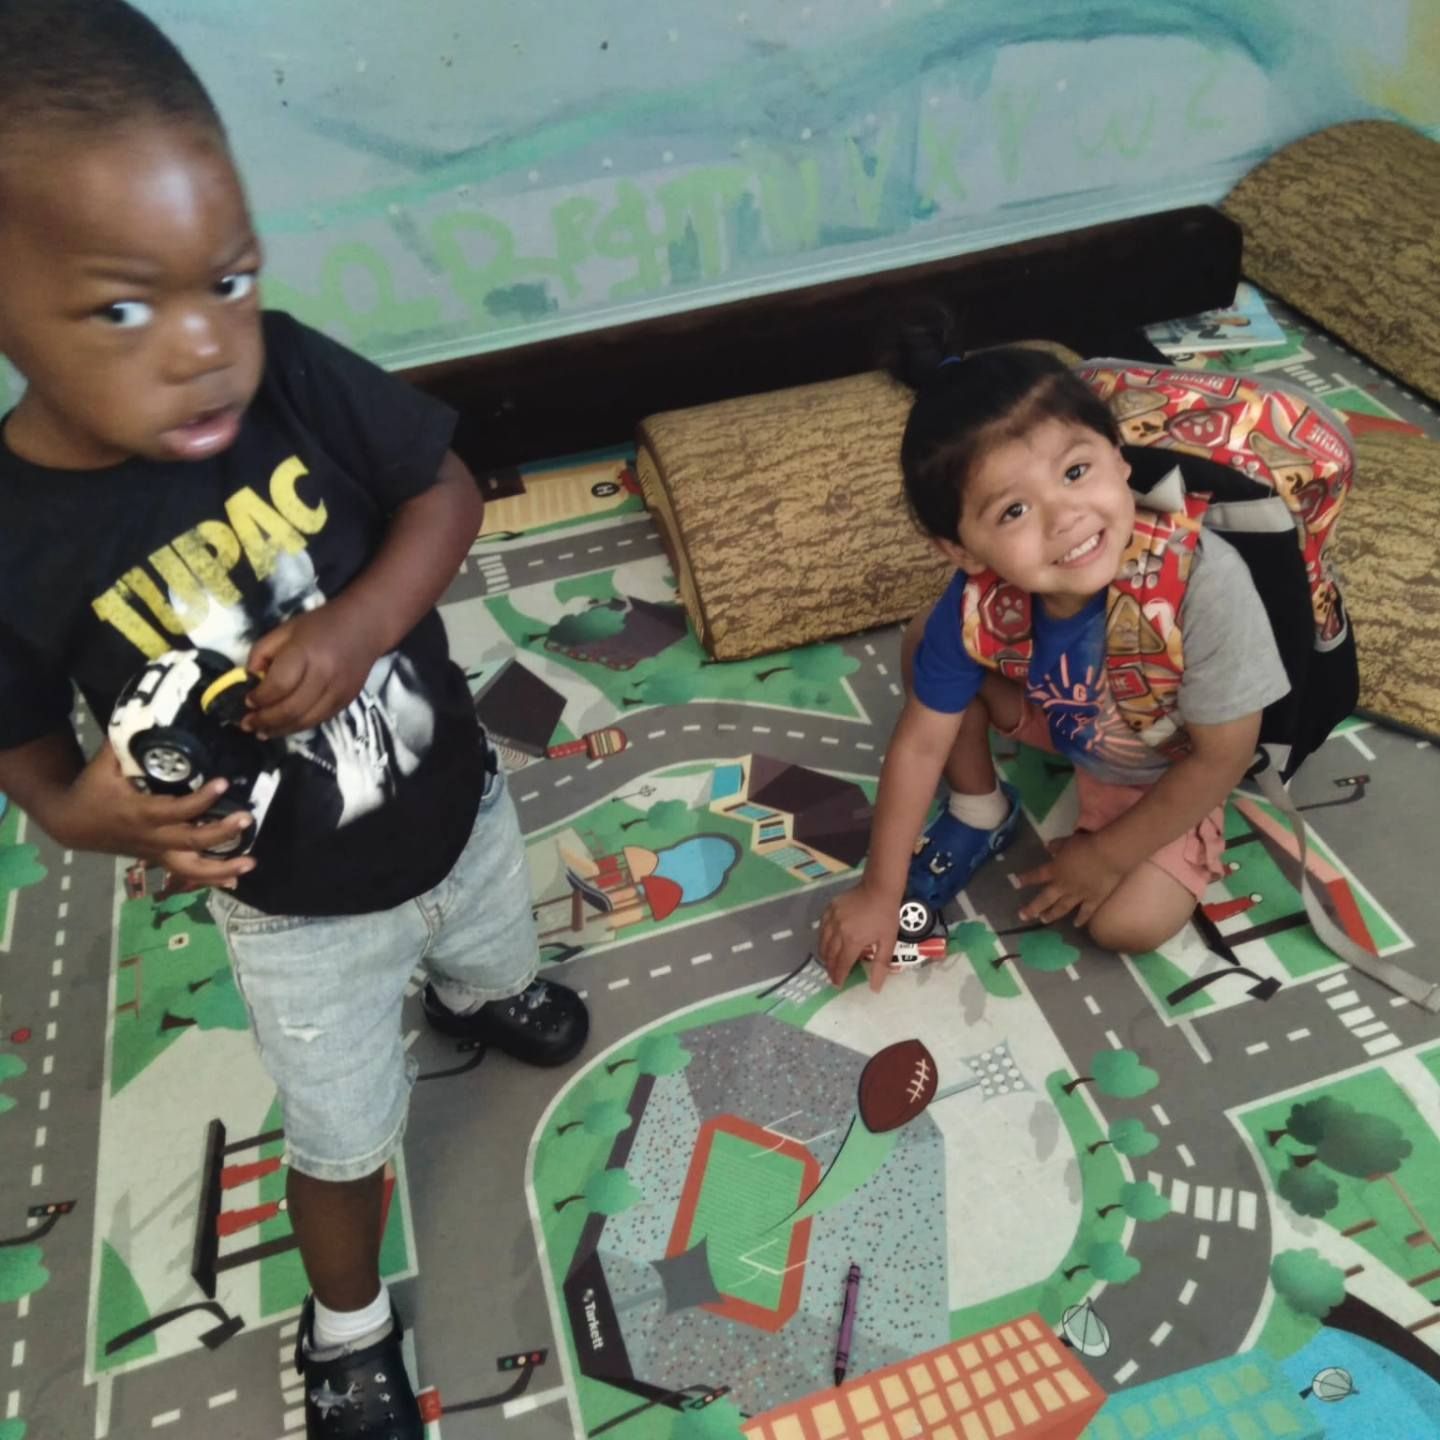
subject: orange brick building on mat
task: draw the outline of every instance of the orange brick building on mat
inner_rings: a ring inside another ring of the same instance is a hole
[[[996,1328],[946,1345],[757,1416],[743,1427],[748,1440],[950,1440],[1076,1440],[1105,1402],[1105,1394],[1040,1317],[1033,1314]]]

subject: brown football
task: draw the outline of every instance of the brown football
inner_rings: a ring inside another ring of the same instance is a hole
[[[891,1044],[872,1056],[863,1069],[858,1086],[858,1109],[863,1123],[875,1134],[899,1128],[923,1112],[937,1092],[938,1078],[934,1058],[922,1042],[912,1039]]]

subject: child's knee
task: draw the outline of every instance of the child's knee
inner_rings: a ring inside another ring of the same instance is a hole
[[[1177,916],[1172,909],[1161,911],[1114,907],[1107,904],[1099,909],[1091,918],[1086,928],[1093,943],[1103,949],[1119,953],[1140,954],[1155,950],[1178,934],[1188,919],[1191,910]]]

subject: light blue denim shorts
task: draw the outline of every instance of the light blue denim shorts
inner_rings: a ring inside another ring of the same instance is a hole
[[[276,916],[249,907],[221,889],[210,891],[210,910],[228,945],[236,981],[248,1009],[262,1062],[278,1090],[283,1114],[287,1164],[320,1181],[340,1182],[363,1178],[385,1163],[401,1146],[416,1066],[402,1043],[401,1005],[415,970],[422,967],[453,1001],[499,999],[521,992],[537,973],[538,949],[521,831],[502,771],[488,780],[470,838],[447,878],[419,897],[389,910],[344,917]]]

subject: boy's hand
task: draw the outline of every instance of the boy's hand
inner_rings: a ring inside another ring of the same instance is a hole
[[[1095,835],[1075,834],[1061,841],[1053,848],[1051,861],[1018,876],[1021,885],[1038,885],[1045,887],[1019,911],[1019,919],[1053,923],[1075,910],[1074,924],[1084,926],[1125,877],[1126,871],[1110,860]]]
[[[340,604],[331,604],[293,617],[259,639],[251,650],[246,667],[263,678],[246,699],[249,712],[241,727],[264,737],[283,736],[318,727],[347,706],[359,694],[377,656],[363,630]]]
[[[114,751],[107,741],[73,781],[52,824],[57,838],[73,848],[130,856],[158,862],[175,874],[196,883],[233,888],[236,879],[255,867],[252,858],[213,859],[199,852],[225,844],[254,822],[246,811],[212,822],[195,824],[227,786],[224,780],[212,781],[193,794],[179,798],[149,795],[137,790],[123,774]]]
[[[858,886],[836,897],[826,909],[820,929],[820,957],[834,986],[842,986],[858,960],[868,957],[870,986],[874,990],[881,989],[887,977],[898,931],[899,900],[869,890],[863,881]]]

